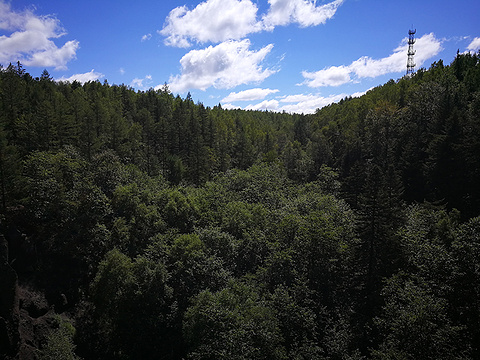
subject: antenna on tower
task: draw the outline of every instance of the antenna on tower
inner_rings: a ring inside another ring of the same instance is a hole
[[[409,30],[408,35],[409,33],[409,38],[408,43],[409,47],[408,48],[407,70],[406,74],[408,76],[412,74],[413,74],[415,66],[414,57],[415,51],[413,48],[413,46],[415,42],[415,38],[414,36],[416,32],[416,28],[415,30]]]

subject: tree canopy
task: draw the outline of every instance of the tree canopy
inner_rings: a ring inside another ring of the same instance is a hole
[[[0,282],[0,340],[9,344],[1,355],[13,360],[28,345],[19,328],[33,319],[26,316],[27,301],[16,301],[13,286],[31,287],[45,295],[52,317],[49,333],[35,341],[39,358],[144,359],[473,359],[480,357],[480,278],[478,270],[480,266],[480,57],[475,54],[459,54],[449,66],[439,61],[409,77],[390,81],[358,98],[347,98],[309,115],[210,108],[172,94],[167,88],[137,92],[127,86],[96,82],[55,82],[46,71],[35,79],[16,63],[0,70],[0,222],[2,253],[1,266],[10,275]]]

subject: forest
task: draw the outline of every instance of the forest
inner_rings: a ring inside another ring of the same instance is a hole
[[[448,66],[440,60],[413,74],[372,89],[359,98],[346,98],[309,115],[210,108],[187,97],[174,96],[166,85],[160,90],[137,91],[127,86],[97,82],[56,82],[45,69],[40,77],[32,77],[19,63],[0,68],[0,356],[6,359],[428,359],[480,359],[480,54],[458,53]]]

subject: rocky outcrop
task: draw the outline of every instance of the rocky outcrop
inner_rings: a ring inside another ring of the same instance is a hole
[[[52,306],[50,306],[42,292],[34,290],[25,286],[20,286],[18,290],[19,306],[19,326],[20,340],[18,352],[18,358],[28,360],[37,358],[38,351],[45,343],[47,338],[54,326],[55,312]]]
[[[58,316],[54,310],[54,306],[47,301],[45,293],[31,284],[24,284],[25,280],[19,281],[16,270],[10,264],[14,261],[9,258],[9,244],[4,235],[0,233],[0,360],[12,360],[16,359],[27,360],[36,360],[48,340],[48,336],[58,327]],[[60,294],[58,303],[64,308],[67,303],[66,295]],[[28,268],[22,265],[22,269]],[[19,271],[20,277],[23,271]]]
[[[54,326],[54,322],[55,312],[46,299],[44,293],[25,285],[19,285],[18,277],[16,272],[9,263],[9,255],[8,243],[3,234],[0,234],[0,359],[12,359],[33,360],[38,358],[38,351],[46,341],[48,335]]]

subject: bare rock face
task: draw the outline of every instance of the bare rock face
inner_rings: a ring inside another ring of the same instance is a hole
[[[18,293],[19,291],[19,307],[21,311],[23,316],[28,316],[35,319],[45,315],[49,310],[49,305],[43,293],[29,289],[25,287],[20,287]]]

